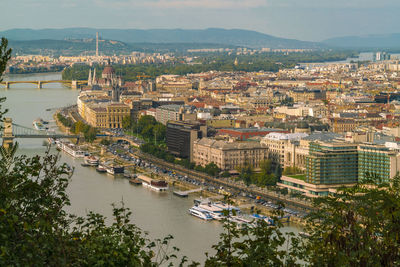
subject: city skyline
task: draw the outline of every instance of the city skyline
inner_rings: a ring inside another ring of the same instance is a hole
[[[400,21],[397,15],[400,10],[400,3],[392,0],[387,0],[378,2],[370,0],[365,1],[357,0],[335,2],[308,0],[299,2],[293,0],[279,1],[251,0],[244,1],[230,0],[191,0],[187,1],[177,0],[155,0],[151,1],[125,0],[89,0],[82,3],[76,0],[58,0],[54,1],[44,0],[21,0],[17,2],[9,0],[5,0],[3,5],[8,12],[2,16],[0,30],[19,28],[31,28],[35,29],[52,28],[85,27],[131,29],[203,29],[213,27],[231,29],[235,28],[253,30],[280,37],[311,41],[317,41],[340,36],[388,33],[398,33],[397,25]]]

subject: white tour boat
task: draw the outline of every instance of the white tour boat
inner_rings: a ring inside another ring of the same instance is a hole
[[[192,215],[204,220],[211,220],[213,219],[211,215],[207,212],[203,210],[198,208],[197,206],[193,206],[193,207],[189,209],[189,213]]]
[[[85,156],[85,152],[81,150],[75,145],[71,143],[62,143],[60,148],[68,154],[75,158],[83,158]]]
[[[93,156],[85,156],[84,159],[85,164],[89,165],[90,166],[98,166],[99,164],[99,157]]]

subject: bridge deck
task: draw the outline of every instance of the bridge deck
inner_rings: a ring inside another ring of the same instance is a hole
[[[26,134],[18,134],[14,135],[14,138],[54,138],[58,139],[65,138],[78,138],[81,136],[77,135],[71,135],[53,134],[48,135],[46,134],[38,134],[34,135]],[[0,136],[1,138],[1,134]]]
[[[4,84],[2,85],[9,84],[27,83],[37,84],[40,83],[42,84],[51,83],[71,83],[74,81],[72,80],[38,80],[20,81],[5,81],[3,80],[0,84]],[[76,80],[75,82],[82,84],[83,83],[87,83],[87,81]]]

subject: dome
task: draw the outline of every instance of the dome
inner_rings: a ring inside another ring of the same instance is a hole
[[[103,71],[102,74],[105,75],[115,74],[115,70],[110,66],[106,66]]]

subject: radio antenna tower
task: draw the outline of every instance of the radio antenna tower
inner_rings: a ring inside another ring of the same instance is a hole
[[[99,55],[99,48],[98,44],[99,40],[99,34],[100,33],[96,32],[96,57],[100,56]]]

